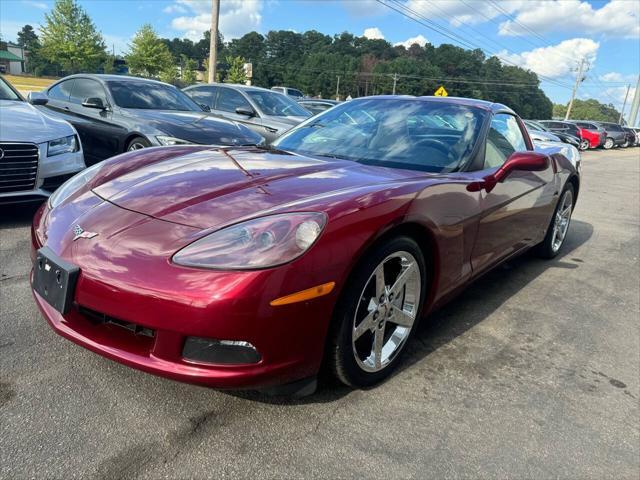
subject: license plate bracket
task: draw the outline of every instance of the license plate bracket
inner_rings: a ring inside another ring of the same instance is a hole
[[[41,297],[55,309],[62,314],[66,314],[72,306],[74,297],[76,283],[80,271],[79,267],[64,260],[56,255],[50,248],[45,246],[37,250],[35,260],[32,287]]]

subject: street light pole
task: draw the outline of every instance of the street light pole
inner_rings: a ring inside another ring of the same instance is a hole
[[[219,11],[219,0],[212,0],[212,13],[210,35],[210,47],[209,62],[208,83],[214,83],[216,78],[217,54],[217,41],[218,33]]]
[[[630,90],[630,86],[628,83],[624,100],[620,114],[618,124],[621,125],[622,125],[623,116],[627,101],[628,95]]]
[[[582,58],[579,66],[575,84],[574,85],[571,98],[567,108],[566,114],[564,119],[565,121],[569,119],[574,100],[576,95],[579,84],[584,80],[583,75],[583,71],[585,62],[585,58]]]
[[[393,78],[393,90],[392,94],[395,95],[396,93],[396,86],[398,77],[397,73],[394,73]]]

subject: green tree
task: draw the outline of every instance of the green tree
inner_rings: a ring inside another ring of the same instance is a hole
[[[571,111],[571,118],[575,119],[599,121],[618,122],[620,113],[612,104],[603,104],[594,99],[583,100],[575,99]],[[567,109],[567,105],[553,104],[553,117],[564,118]]]
[[[197,67],[197,63],[183,54],[181,57],[181,79],[184,84],[189,85],[196,83],[196,77],[195,68]]]
[[[158,36],[150,24],[145,24],[141,28],[135,35],[132,42],[129,46],[130,50],[125,57],[131,72],[135,75],[140,75],[148,77],[157,77],[161,75],[164,79],[169,78],[175,80],[177,73],[174,60],[167,46]]]
[[[244,84],[246,81],[246,76],[244,68],[245,59],[239,56],[236,57],[228,56],[226,58],[226,62],[229,66],[225,81],[227,83]]]
[[[32,26],[27,24],[18,32],[17,37],[17,44],[22,47],[28,50],[32,48],[35,45],[39,46],[39,39]]]
[[[50,13],[45,14],[45,21],[41,29],[41,46],[40,53],[43,58],[54,64],[59,64],[65,73],[73,73],[81,71],[93,71],[106,59],[106,48],[102,35],[97,30],[91,19],[83,8],[78,5],[75,0],[57,0]]]

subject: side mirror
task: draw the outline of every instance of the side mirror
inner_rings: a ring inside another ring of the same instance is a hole
[[[488,193],[492,191],[496,184],[502,182],[514,171],[541,171],[546,170],[549,166],[549,157],[541,153],[530,151],[513,153],[495,173],[485,176],[482,180],[469,184],[467,188],[470,191],[477,191],[484,189]]]
[[[27,97],[28,102],[33,105],[46,105],[48,102],[48,97],[44,94],[40,92],[29,92],[29,93]]]
[[[205,104],[200,104],[200,105],[203,110],[203,111],[207,112],[211,112],[211,108],[207,105]]]
[[[101,110],[105,110],[107,108],[106,107],[104,103],[101,98],[95,97],[91,97],[86,99],[82,102],[82,106],[83,106],[87,108],[92,108]]]
[[[235,111],[235,113],[239,114],[240,115],[245,115],[251,117],[255,117],[256,113],[252,108],[248,107],[237,107]]]

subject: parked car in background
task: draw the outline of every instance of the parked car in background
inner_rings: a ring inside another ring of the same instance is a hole
[[[626,140],[626,135],[624,131],[621,126],[615,123],[611,122],[595,122],[604,129],[606,134],[606,138],[603,146],[606,150],[616,147],[623,146]]]
[[[538,122],[549,131],[557,135],[564,142],[573,145],[580,150],[584,150],[586,146],[582,141],[580,130],[575,124],[566,121],[544,120],[539,120]]]
[[[596,123],[585,121],[572,121],[580,130],[583,141],[587,148],[595,148],[602,146],[606,140],[606,132],[604,128]]]
[[[299,90],[291,87],[273,86],[271,90],[285,95],[291,97],[295,100],[301,99],[306,96]]]
[[[46,198],[71,176],[85,168],[82,147],[76,131],[68,122],[48,115],[28,103],[10,84],[7,80],[0,76],[0,203],[20,203],[41,200]]]
[[[279,138],[271,148],[235,147],[220,149],[185,146],[128,153],[91,167],[89,182],[72,183],[35,214],[32,231],[33,289],[35,301],[52,328],[63,336],[103,356],[150,373],[219,388],[268,388],[285,384],[288,392],[312,393],[321,370],[354,388],[370,387],[386,379],[398,365],[421,319],[450,299],[453,294],[498,265],[532,248],[543,258],[556,258],[568,236],[573,209],[580,194],[580,172],[557,148],[537,153],[514,111],[503,105],[472,99],[437,97],[377,96],[348,101],[313,118]],[[73,230],[90,234],[74,243]]]
[[[622,127],[626,135],[625,139],[625,143],[621,146],[625,147],[629,147],[636,146],[637,144],[637,138],[636,133],[632,128],[628,127]]]
[[[125,76],[80,74],[67,77],[53,84],[42,94],[32,94],[30,98],[35,103],[46,100],[46,109],[74,125],[80,136],[88,164],[92,164],[123,152],[153,146],[187,144],[242,145],[256,144],[262,141],[262,137],[240,124],[215,118],[176,87],[157,81]]]
[[[524,120],[523,122],[525,125],[532,140],[542,142],[554,142],[563,143],[561,139],[556,135],[548,131],[542,126],[533,121],[529,120]]]
[[[634,132],[636,136],[636,146],[640,146],[640,128],[638,127],[631,127]]]
[[[320,113],[340,103],[339,101],[327,99],[321,99],[306,98],[298,100],[298,103],[315,115]]]
[[[277,92],[258,87],[230,84],[202,84],[185,88],[184,92],[196,102],[209,108],[211,113],[219,117],[243,124],[265,138],[267,142],[273,141],[280,135],[309,117],[311,113],[289,97]]]
[[[543,132],[554,135],[555,137],[559,138],[561,142],[569,144],[579,149],[580,147],[580,139],[572,135],[565,133],[557,131],[553,132],[541,123],[537,121],[531,120],[524,120],[525,124],[529,131]]]

